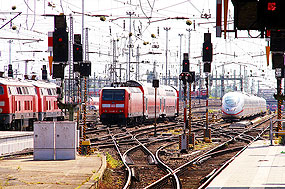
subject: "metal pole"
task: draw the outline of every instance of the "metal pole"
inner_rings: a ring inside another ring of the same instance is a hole
[[[187,121],[187,106],[186,108],[187,102],[187,91],[186,93],[187,89],[187,86],[186,81],[184,85],[183,84],[184,92],[184,134],[186,134],[186,129],[187,125],[186,121],[187,123],[186,119]]]
[[[179,73],[183,72],[182,71],[182,67],[181,52],[181,48],[182,38],[183,34],[178,34],[180,38],[180,55],[179,53],[180,57],[179,69]],[[182,98],[181,95],[181,80],[179,80],[179,100],[180,102]]]
[[[168,27],[164,27],[164,30],[166,30],[166,54],[165,52],[166,58],[166,66],[165,64],[166,68],[165,83],[166,86],[167,84],[167,78],[168,72],[167,74],[168,64],[167,66],[168,62],[167,60],[168,58],[168,31],[172,28]]]
[[[87,112],[86,111],[87,95],[87,86],[86,88],[87,83],[87,79],[88,78],[84,77],[84,95],[83,110],[84,111],[83,114],[84,112],[83,117],[83,140],[86,140],[86,129],[87,127],[86,122],[86,118]]]
[[[132,37],[131,32],[131,16],[135,14],[133,13],[135,12],[127,12],[127,16],[128,14],[130,17],[129,32],[129,43],[128,50],[129,48],[128,63],[128,78],[130,81],[130,74],[131,72],[130,73],[131,64],[130,66],[131,62],[130,64],[131,60],[130,61],[131,57],[131,35]]]
[[[273,140],[272,142],[273,138],[273,127],[272,123],[273,125],[272,120],[271,118],[270,123],[270,144],[272,147],[273,144]]]
[[[137,69],[136,67],[136,81],[139,81],[139,44],[137,47],[137,54],[136,59],[137,57],[136,62],[137,62],[136,65]]]
[[[9,64],[13,63],[11,61],[11,46],[12,40],[9,40]]]
[[[208,118],[208,74],[207,72],[206,79],[206,131],[208,131],[208,123],[209,125]]]
[[[192,117],[191,112],[191,82],[189,82],[189,112],[188,121],[189,135],[191,135],[191,121]]]
[[[155,86],[155,119],[154,130],[155,128],[154,133],[155,138],[157,136],[156,125],[157,127],[156,118],[156,108],[157,94],[157,89]]]
[[[191,34],[189,33],[193,30],[191,29],[187,29],[185,30],[189,32],[188,41],[188,49],[189,59],[190,57],[190,40]]]
[[[277,78],[277,91],[278,95],[281,95],[281,78]],[[281,108],[282,100],[278,100],[278,112],[277,119],[280,120],[281,118]],[[282,126],[280,121],[278,121],[277,133],[278,132],[281,130],[282,130]],[[279,136],[279,134],[276,135]]]
[[[84,30],[84,0],[82,0],[82,37],[81,35],[82,39],[82,47],[83,47],[84,47],[85,42],[84,39],[84,33],[85,35]],[[84,48],[81,49],[83,50],[83,61],[86,60],[85,55],[86,52]]]

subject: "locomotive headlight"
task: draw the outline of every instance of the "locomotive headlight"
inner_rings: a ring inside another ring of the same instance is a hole
[[[0,106],[5,106],[5,101],[0,101]]]
[[[0,109],[0,113],[2,113],[3,109],[1,107]]]

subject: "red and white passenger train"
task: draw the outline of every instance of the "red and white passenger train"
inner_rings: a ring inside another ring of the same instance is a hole
[[[155,90],[150,83],[143,84],[139,82],[130,80],[118,87],[106,87],[102,89],[100,93],[99,108],[99,113],[102,124],[106,125],[110,125],[114,124],[121,125],[137,124],[152,120],[155,118],[155,113],[157,118],[164,120],[169,119],[173,119],[178,116],[179,110],[178,91],[174,87],[168,86],[160,86],[157,90],[156,109],[156,113],[155,110]]]
[[[64,116],[62,112],[57,105],[57,97],[56,90],[58,86],[55,84],[42,81],[37,81],[19,80],[8,78],[0,78],[0,130],[33,130],[33,121],[54,120],[63,120]]]

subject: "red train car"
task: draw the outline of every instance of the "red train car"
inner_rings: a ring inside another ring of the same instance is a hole
[[[143,115],[142,108],[143,110],[143,95],[140,89],[136,88],[126,87],[115,88],[111,87],[106,87],[101,90],[100,94],[99,109],[100,119],[103,125],[107,125],[116,124],[120,125],[124,125],[142,121]]]
[[[118,85],[120,87],[113,87],[103,88],[100,94],[99,113],[101,122],[106,125],[116,124],[120,125],[125,124],[139,123],[155,119],[155,106],[156,108],[156,117],[163,119],[173,119],[178,116],[178,109],[179,105],[178,96],[178,92],[175,88],[168,86],[160,86],[157,91],[157,99],[155,105],[155,90],[151,84],[144,84],[134,81],[127,81],[126,83]]]
[[[0,78],[0,129],[3,130],[11,129],[16,130],[22,130],[26,127],[32,126],[33,122],[38,119],[38,101],[36,92],[34,86],[29,82],[14,80],[12,79]]]
[[[0,130],[33,130],[33,122],[39,120],[46,120],[63,119],[63,114],[59,108],[58,110],[57,104],[56,85],[45,82],[39,81],[33,81],[19,80],[8,78],[0,78]]]
[[[38,120],[41,121],[52,121],[63,120],[64,118],[63,112],[59,108],[57,104],[57,96],[56,91],[58,86],[56,84],[42,81],[35,81],[33,82],[32,82],[36,89],[38,101],[38,105],[39,115]]]

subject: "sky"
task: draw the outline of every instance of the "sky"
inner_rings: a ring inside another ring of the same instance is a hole
[[[256,31],[247,32],[239,31],[236,39],[233,33],[227,33],[227,39],[216,37],[215,29],[216,13],[216,0],[180,0],[176,1],[156,0],[84,0],[84,28],[88,28],[89,59],[92,63],[92,76],[106,78],[110,78],[110,67],[113,61],[112,52],[113,54],[112,41],[116,41],[116,51],[118,63],[124,68],[128,68],[127,64],[128,60],[128,49],[130,26],[132,35],[131,39],[133,47],[131,55],[131,62],[137,61],[136,55],[139,48],[139,61],[150,62],[146,64],[140,64],[140,77],[144,79],[147,72],[152,70],[156,61],[156,70],[159,76],[165,76],[166,55],[166,43],[168,47],[167,59],[168,69],[171,76],[178,76],[180,72],[180,44],[181,46],[181,54],[189,52],[189,40],[190,42],[190,58],[191,70],[198,73],[202,60],[201,56],[202,52],[203,35],[208,32],[212,33],[213,53],[212,72],[221,74],[224,69],[226,74],[233,75],[235,70],[238,76],[241,68],[243,75],[245,69],[254,76],[254,82],[260,81],[264,86],[275,86],[274,70],[267,66],[265,52],[266,40],[256,37],[260,34]],[[0,29],[0,71],[5,71],[10,61],[21,77],[25,72],[25,60],[30,60],[27,70],[28,74],[41,72],[41,67],[48,64],[48,32],[54,30],[53,17],[44,15],[57,15],[63,12],[67,17],[68,26],[72,15],[73,19],[73,26],[74,34],[82,34],[82,1],[78,0],[6,0],[0,2],[0,27],[21,12],[11,23]],[[233,29],[233,7],[230,0],[228,16],[228,29]],[[100,15],[105,15],[106,21],[100,21]],[[193,24],[188,26],[185,20],[191,20]],[[131,64],[131,70],[136,70],[136,64]],[[135,79],[135,72],[131,72],[131,79]],[[122,77],[125,77],[126,70],[122,70]],[[181,16],[186,19],[174,19]],[[12,6],[16,6],[16,10],[12,10]],[[152,48],[154,44],[160,48]],[[127,13],[132,14],[131,20]],[[11,49],[9,43],[12,38]],[[154,51],[156,54],[147,54]],[[168,32],[168,40],[165,39]],[[145,46],[144,42],[149,42]],[[155,38],[150,37],[154,34]]]

